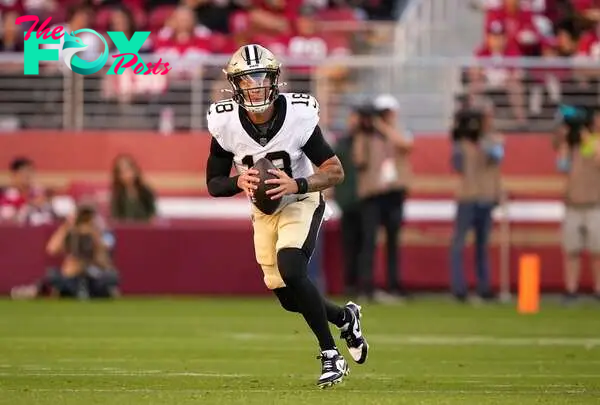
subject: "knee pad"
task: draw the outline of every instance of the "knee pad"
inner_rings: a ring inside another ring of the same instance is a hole
[[[307,267],[309,258],[304,251],[298,248],[282,248],[277,253],[277,261],[280,274],[286,285],[294,284],[295,281],[307,277]]]

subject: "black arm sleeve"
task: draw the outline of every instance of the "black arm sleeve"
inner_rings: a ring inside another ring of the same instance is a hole
[[[237,179],[239,176],[230,177],[230,174],[233,161],[233,154],[223,149],[216,140],[212,138],[209,157],[208,158],[206,173],[206,181],[209,194],[214,197],[228,197],[233,196],[242,191],[237,185]]]
[[[330,145],[326,141],[319,126],[317,125],[309,139],[306,143],[302,148],[303,151],[312,163],[318,167],[322,165],[326,161],[336,155]]]

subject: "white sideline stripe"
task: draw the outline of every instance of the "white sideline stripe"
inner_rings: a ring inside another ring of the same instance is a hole
[[[79,357],[81,358],[64,358],[56,359],[54,363],[61,363],[68,364],[72,363],[81,364],[103,364],[130,363],[134,362],[139,363],[157,364],[174,363],[181,364],[183,360],[172,358],[159,358],[153,357],[151,360],[139,358],[124,358],[120,357],[114,358],[109,357],[97,358]],[[505,365],[554,365],[558,364],[563,365],[566,363],[570,365],[600,365],[600,360],[588,359],[576,360],[578,359],[570,359],[566,361],[562,359],[558,360],[547,359],[543,360],[504,360],[494,359],[494,363]],[[186,358],[184,364],[197,363],[227,363],[231,362],[231,358],[217,358],[205,357],[197,358]],[[255,358],[241,358],[237,357],[235,363],[256,362]],[[280,359],[270,358],[263,358],[260,363],[281,363]],[[489,363],[489,360],[475,360],[471,359],[468,361],[463,360],[462,362],[470,364]],[[406,364],[405,360],[398,359],[396,360],[387,360],[386,364]],[[52,369],[47,367],[34,368],[35,366],[20,365],[24,369],[28,368],[34,370],[39,370]],[[457,361],[441,360],[436,363],[454,365]],[[0,369],[7,368],[14,368],[16,365],[6,364],[0,364]]]
[[[443,335],[404,335],[382,334],[368,334],[367,339],[372,342],[377,342],[383,345],[395,345],[399,344],[411,346],[427,345],[432,346],[464,346],[473,345],[496,346],[570,346],[592,348],[600,346],[600,338],[559,337],[555,336],[523,337],[501,337],[474,335],[453,336]],[[229,338],[238,340],[267,342],[274,341],[305,341],[307,336],[301,335],[254,333],[225,333],[214,335],[225,339]],[[155,343],[181,342],[182,338],[151,337],[137,338],[86,337],[85,341],[86,345],[92,342],[125,343],[134,343],[142,341],[146,344]],[[36,337],[29,336],[25,337],[0,336],[0,341],[9,341],[14,344],[22,342],[48,341],[46,336]],[[82,344],[82,339],[67,337],[52,338],[55,343]],[[260,350],[294,350],[294,348],[286,348],[272,347],[260,347]],[[197,337],[189,337],[190,340],[197,340]],[[253,346],[246,349],[257,348]]]
[[[588,348],[592,348],[596,346],[600,346],[600,338],[553,337],[498,337],[473,335],[457,336],[421,335],[396,335],[368,334],[367,337],[369,341],[387,344],[422,345],[445,346],[479,345],[500,346],[582,346]],[[305,338],[303,336],[291,335],[267,334],[242,333],[231,334],[230,338],[241,340],[300,340]]]
[[[588,392],[586,388],[570,389],[535,389],[538,386],[526,386],[534,389],[524,390],[515,389],[513,390],[508,390],[503,386],[497,386],[498,389],[471,389],[467,390],[433,389],[424,390],[414,389],[387,389],[383,390],[379,389],[368,390],[364,389],[347,389],[346,387],[332,388],[347,393],[360,393],[371,394],[375,393],[386,394],[451,394],[474,395],[499,394],[501,395],[510,394],[540,395],[573,394],[584,394]],[[137,389],[123,388],[119,389],[77,388],[32,388],[28,387],[27,392],[52,392],[75,393],[160,393],[171,392],[197,394],[210,393],[221,394],[225,393],[238,394],[261,394],[279,392],[284,392],[289,393],[291,389],[283,389],[279,390],[273,389],[155,389],[149,388]],[[316,386],[312,387],[299,387],[293,391],[318,392]],[[22,393],[22,389],[4,389],[0,387],[0,392],[17,392]]]
[[[250,219],[250,203],[242,198],[219,199],[217,203],[214,198],[200,197],[159,197],[157,204],[159,215],[165,218],[176,219],[188,218],[205,219]],[[512,221],[523,221],[544,223],[548,222],[552,223],[561,221],[564,215],[564,204],[557,200],[540,200],[538,201],[514,201],[507,204],[508,218]],[[408,199],[405,208],[405,217],[407,221],[452,221],[455,213],[455,201],[447,199],[434,200]],[[54,203],[55,209],[61,215],[65,215],[71,212],[75,204],[70,196],[56,196]],[[339,208],[334,201],[327,201],[333,213],[332,218],[339,218],[340,212]],[[498,207],[494,212],[494,217],[497,221],[503,216],[501,211]]]
[[[150,377],[154,376],[161,377],[191,377],[214,378],[236,378],[253,377],[249,374],[230,374],[208,373],[186,372],[163,372],[131,371],[106,371],[102,372],[96,371],[93,372],[84,370],[80,372],[70,371],[72,372],[67,372],[48,370],[48,372],[32,372],[28,371],[6,372],[0,372],[0,376],[10,376],[14,377],[19,376],[45,376],[68,377],[97,377],[108,376],[131,377]]]
[[[15,370],[11,372],[0,372],[0,376],[9,377],[48,376],[57,377],[175,377],[227,378],[249,378],[264,375],[262,374],[247,374],[184,372],[173,372],[152,370],[152,372],[134,370],[130,371],[122,370],[118,372],[106,370],[91,369],[71,370],[41,368],[37,371],[31,370]],[[522,378],[545,379],[600,379],[600,374],[534,374],[526,373],[520,374],[516,373],[504,374],[453,374],[434,374],[420,375],[425,378],[447,379],[452,381],[485,385],[506,386],[529,386],[534,384],[491,384],[484,380],[490,379],[507,379]],[[397,374],[384,373],[380,374],[368,373],[351,374],[353,379],[366,379],[387,381],[413,377],[416,375],[407,373]],[[305,378],[313,378],[315,374],[291,374],[292,377]],[[547,386],[572,386],[575,384],[549,384]]]

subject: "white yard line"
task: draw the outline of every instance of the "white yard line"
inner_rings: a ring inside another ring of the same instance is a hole
[[[104,371],[106,372],[81,370],[81,371],[74,370],[68,371],[53,370],[45,372],[33,371],[25,371],[5,372],[0,372],[0,376],[9,377],[26,377],[33,376],[56,377],[108,377],[112,376],[125,377],[186,377],[217,378],[247,378],[253,376],[249,374],[235,374],[213,373],[183,372],[169,372],[153,370],[147,371],[129,371],[125,370],[119,371]]]
[[[426,390],[418,389],[387,389],[383,390],[377,389],[370,390],[360,389],[349,389],[343,386],[333,389],[343,391],[344,393],[387,394],[423,394],[427,395],[438,394],[484,395],[505,395],[509,394],[532,395],[583,394],[589,392],[585,389],[578,388],[570,389],[530,389],[523,390],[513,389],[506,389],[502,387],[496,387],[499,389],[476,389],[462,390],[458,389],[454,390],[450,389],[430,389]],[[27,388],[27,392],[72,393],[164,393],[171,392],[191,394],[204,394],[209,393],[222,394],[226,393],[235,394],[261,394],[278,392],[318,392],[316,387],[305,387],[294,390],[286,389],[228,389],[224,388],[220,389],[153,389],[149,388],[137,389],[123,388],[119,389],[69,388]],[[4,389],[0,388],[0,392],[14,392],[23,393],[22,389]]]
[[[477,335],[452,336],[448,335],[403,335],[381,334],[369,334],[365,335],[370,342],[385,344],[420,345],[443,346],[469,346],[473,345],[496,346],[578,346],[588,348],[592,348],[600,345],[600,338],[559,337],[551,336],[529,337],[500,337]],[[260,334],[256,333],[239,333],[230,335],[231,338],[238,340],[258,341],[283,340],[302,340],[306,338],[300,335]]]
[[[156,358],[158,357],[146,358],[139,357],[133,358],[111,357],[93,358],[81,357],[79,358],[61,358],[53,360],[54,363],[65,364],[75,363],[78,364],[113,364],[132,363],[165,364],[174,363],[179,364],[202,363],[208,362],[213,363],[227,363],[231,362],[231,358],[196,357],[183,359],[166,357]],[[494,359],[494,364],[511,365],[560,365],[564,364],[575,365],[600,365],[600,359],[556,359],[532,360]],[[473,364],[485,363],[489,364],[490,360],[486,359],[470,359],[461,361],[462,363]],[[281,363],[280,359],[267,358],[261,359],[261,363]],[[236,358],[235,362],[248,362],[255,363],[257,359],[251,358]],[[387,360],[385,364],[403,364],[407,361],[400,359]],[[457,360],[438,360],[436,364],[456,364]],[[0,364],[0,369],[5,368],[12,368],[16,366],[9,364]]]
[[[0,372],[0,376],[9,377],[28,377],[32,376],[55,377],[187,377],[214,378],[247,378],[261,376],[263,374],[222,373],[190,372],[184,372],[160,370],[132,370],[113,368],[82,368],[76,369],[29,365],[15,366],[13,370]],[[443,383],[465,383],[489,385],[487,379],[508,379],[523,378],[542,379],[546,378],[574,380],[585,379],[600,379],[600,374],[531,373],[481,374],[452,374],[436,373],[434,374],[419,374],[417,378],[434,378]],[[403,373],[368,373],[358,372],[352,374],[350,378],[386,381],[397,381],[402,378],[415,378],[415,374]],[[297,378],[313,378],[314,374],[290,374],[289,376]],[[534,386],[534,384],[494,384],[498,386]],[[570,387],[574,384],[551,384],[547,386]]]
[[[504,346],[527,347],[541,346],[574,347],[583,347],[587,349],[592,349],[600,347],[600,338],[590,337],[548,336],[524,337],[508,337],[477,335],[413,335],[379,334],[375,333],[366,335],[369,341],[386,346],[402,345],[407,346],[471,346],[475,345],[486,346]],[[198,336],[190,336],[186,338],[174,337],[103,337],[88,336],[84,338],[62,337],[52,337],[53,343],[65,343],[77,345],[88,345],[92,343],[110,342],[112,344],[134,344],[141,341],[146,346],[158,343],[179,343],[183,340],[198,340]],[[247,333],[222,333],[211,336],[226,339],[232,339],[240,341],[260,341],[264,342],[279,341],[307,341],[307,334]],[[44,336],[28,336],[24,337],[14,336],[2,336],[0,341],[8,341],[15,345],[21,342],[35,342],[40,341],[47,342],[48,338]],[[270,349],[274,351],[281,350],[294,350],[294,348],[287,347],[283,348],[275,346],[261,347],[255,345],[244,349],[249,350],[257,349],[264,350]]]

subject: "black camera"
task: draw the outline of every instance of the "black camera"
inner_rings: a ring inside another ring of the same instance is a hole
[[[96,214],[96,211],[94,207],[90,205],[79,205],[77,209],[76,217],[74,226],[70,229],[66,236],[65,243],[65,248],[66,252],[80,259],[89,261],[93,260],[95,249],[96,251],[96,242],[90,228],[85,225],[92,225]]]
[[[466,106],[455,113],[452,134],[452,138],[454,142],[464,139],[468,140],[472,142],[477,142],[483,134],[484,114],[481,110]]]
[[[361,106],[356,109],[359,117],[359,130],[369,133],[373,133],[375,130],[373,123],[373,118],[381,116],[381,112],[375,109],[375,107],[371,104],[367,104]]]
[[[590,128],[592,124],[594,115],[596,113],[596,109],[583,106],[567,105],[564,104],[559,106],[558,111],[563,123],[567,128],[566,141],[570,148],[577,147],[581,142],[581,132],[586,127]]]
[[[90,205],[80,205],[77,209],[75,224],[77,225],[88,224],[92,222],[95,216],[96,212],[95,208]]]

